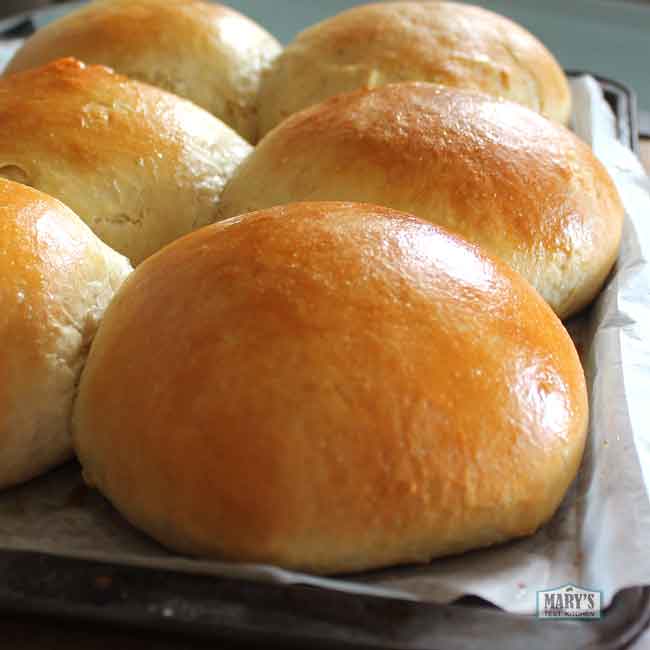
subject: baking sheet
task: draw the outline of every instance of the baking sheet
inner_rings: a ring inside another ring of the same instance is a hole
[[[586,77],[572,83],[576,107],[574,129],[589,142],[609,169],[625,202],[627,215],[620,261],[605,291],[590,312],[568,324],[583,358],[590,390],[592,414],[588,447],[580,474],[553,520],[530,538],[444,560],[438,560],[424,567],[405,567],[340,578],[321,579],[268,567],[210,562],[175,556],[129,526],[100,495],[84,488],[77,464],[70,464],[28,484],[0,495],[0,549],[36,551],[66,556],[272,582],[310,584],[332,589],[441,603],[450,602],[463,595],[477,595],[511,612],[531,613],[535,611],[536,591],[573,582],[583,587],[602,590],[606,605],[620,588],[650,583],[650,433],[644,421],[650,374],[650,273],[647,262],[650,239],[650,184],[635,156],[616,141],[614,120],[595,80]]]

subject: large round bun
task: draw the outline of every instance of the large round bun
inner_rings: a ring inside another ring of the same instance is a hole
[[[73,59],[64,59],[39,68],[0,79],[0,175],[34,187],[59,199],[74,211],[108,244],[137,263],[169,242],[197,227],[214,222],[220,193],[227,179],[251,148],[246,142],[220,121],[191,103],[158,89],[124,78],[101,66],[87,66]]]
[[[415,82],[388,86],[341,95],[295,115],[268,134],[237,171],[223,192],[220,213],[225,218],[253,210],[300,200],[340,200],[363,201],[394,207],[449,228],[505,260],[533,284],[563,319],[581,309],[597,294],[617,256],[624,212],[613,181],[587,145],[564,128],[519,105],[494,99],[484,94]]]
[[[127,260],[104,245],[77,216],[56,200],[30,188],[0,178],[0,489],[32,478],[71,455],[70,419],[74,394],[87,351],[106,306],[131,269]]]
[[[177,551],[238,561],[265,562],[322,573],[350,571],[430,559],[531,533],[553,514],[578,468],[585,439],[588,406],[583,372],[572,342],[559,320],[536,292],[515,273],[456,236],[416,218],[377,206],[340,203],[306,203],[280,207],[209,226],[173,243],[138,267],[109,308],[84,369],[74,416],[75,445],[87,480],[98,487],[131,522]]]
[[[255,140],[257,124],[256,102],[261,72],[280,51],[280,44],[257,24],[233,10],[218,4],[193,0],[97,0],[38,30],[22,47],[7,67],[11,73],[42,65],[59,58],[73,56],[85,62],[110,66],[120,73],[157,86],[193,101],[222,120],[249,141]]]
[[[563,123],[568,122],[571,106],[570,90],[564,73],[550,52],[531,34],[511,20],[479,7],[449,2],[387,2],[356,7],[324,21],[299,34],[286,48],[263,77],[259,98],[260,131],[262,135],[291,114],[339,93],[404,81],[423,81],[478,90],[521,103],[551,119]]]

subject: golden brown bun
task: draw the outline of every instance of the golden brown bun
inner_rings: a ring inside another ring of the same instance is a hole
[[[70,418],[74,393],[89,346],[108,303],[131,269],[127,260],[103,244],[78,217],[62,204],[52,198],[25,186],[0,179],[0,489],[32,478],[71,455]]]
[[[187,101],[155,88],[126,79],[101,66],[87,66],[73,59],[64,59],[40,68],[0,79],[0,175],[34,187],[59,199],[77,213],[104,242],[137,263],[169,242],[197,227],[214,222],[220,193],[226,180],[252,148],[219,120]]]
[[[567,124],[571,108],[570,90],[564,73],[550,52],[531,34],[511,20],[479,7],[449,2],[395,2],[371,4],[353,8],[313,26],[300,34],[286,48],[263,76],[259,97],[260,135],[264,134],[289,115],[339,93],[404,81],[423,81],[479,90],[520,103],[555,121]]]
[[[257,124],[256,102],[261,72],[281,50],[279,43],[257,24],[233,10],[218,4],[188,0],[98,0],[44,27],[28,39],[9,64],[8,72],[16,72],[42,65],[62,57],[73,56],[85,62],[106,65],[125,75],[160,87],[190,100],[218,117],[249,141],[255,141]]]
[[[583,373],[573,345],[561,323],[534,290],[509,268],[441,228],[383,207],[343,203],[304,203],[276,208],[209,226],[172,244],[137,268],[110,306],[84,370],[74,416],[75,445],[87,479],[99,488],[131,522],[177,551],[238,561],[266,562],[325,574],[431,559],[531,533],[552,515],[577,471],[584,445],[588,410]]]
[[[225,218],[262,208],[303,200],[340,200],[363,201],[390,206],[450,228],[508,262],[540,292],[562,319],[580,310],[597,294],[617,256],[624,211],[613,182],[587,145],[565,129],[516,104],[496,100],[480,93],[412,82],[338,96],[289,118],[266,136],[225,187],[219,212]]]

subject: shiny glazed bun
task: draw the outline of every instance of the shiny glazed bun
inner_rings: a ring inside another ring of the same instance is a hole
[[[223,192],[219,210],[223,218],[299,200],[344,200],[372,202],[408,212],[453,230],[503,259],[530,281],[563,319],[588,304],[600,289],[617,256],[624,213],[618,194],[607,172],[586,144],[564,128],[517,104],[497,100],[483,94],[421,83],[406,83],[341,95],[293,116],[267,135],[234,175]]]
[[[532,533],[553,514],[578,468],[585,439],[588,406],[583,374],[573,343],[560,322],[534,290],[509,268],[441,228],[386,208],[350,203],[306,203],[279,207],[209,226],[178,240],[142,264],[127,281],[108,310],[84,370],[74,414],[74,440],[87,480],[98,487],[131,522],[177,551],[237,561],[265,562],[323,574],[427,560]]]
[[[263,76],[259,99],[260,133],[264,134],[289,115],[339,93],[404,81],[425,81],[456,87],[475,89],[523,104],[549,118],[562,123],[568,122],[571,106],[570,90],[564,73],[552,55],[533,35],[511,20],[480,7],[450,2],[386,2],[355,7],[313,26],[299,34],[286,48]]]
[[[15,72],[42,65],[62,57],[73,56],[85,62],[106,65],[127,76],[158,86],[192,101],[221,119],[250,142],[256,138],[257,116],[255,107],[261,72],[280,51],[280,45],[272,36],[254,22],[233,10],[218,4],[193,0],[96,0],[91,3],[44,27],[28,39],[9,64],[8,72]]]
[[[131,269],[127,260],[103,244],[78,217],[62,204],[48,196],[19,184],[0,179],[0,489],[28,480],[71,456],[70,416],[77,383],[90,344],[108,303]]]
[[[73,59],[64,59],[39,68],[0,79],[0,176],[32,186],[59,199],[76,212],[104,242],[137,263],[169,242],[197,227],[214,222],[220,194],[226,180],[252,148],[219,120],[187,101],[153,87],[126,79],[101,66],[87,66]]]

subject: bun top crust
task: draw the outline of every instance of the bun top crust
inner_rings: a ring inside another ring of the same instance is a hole
[[[420,561],[530,533],[551,516],[579,467],[588,416],[584,375],[570,337],[546,304],[516,273],[459,238],[419,219],[377,206],[340,203],[301,203],[267,210],[206,227],[171,244],[138,267],[110,307],[84,372],[74,415],[75,444],[87,479],[104,493],[130,521],[175,550],[238,561],[256,561],[327,573]]]
[[[589,303],[601,287],[618,254],[624,211],[614,184],[589,147],[568,130],[515,103],[501,101],[476,92],[413,82],[340,95],[292,116],[268,134],[235,173],[223,192],[220,210],[222,218],[299,200],[344,200],[372,202],[408,212],[451,229],[506,261],[529,281],[564,319]]]
[[[570,90],[564,73],[550,52],[531,34],[513,21],[480,7],[450,2],[393,2],[370,4],[353,8],[313,26],[298,35],[274,62],[262,82],[259,104],[261,136],[292,113],[339,93],[404,81],[422,81],[478,90],[523,104],[557,122],[568,123],[571,107]]]
[[[81,217],[102,240],[137,263],[169,242],[199,226],[210,223],[216,218],[216,207],[223,186],[238,164],[252,150],[249,145],[221,121],[189,102],[164,91],[123,77],[102,66],[88,66],[73,59],[63,59],[40,68],[0,78],[0,176],[32,186],[62,201]]]
[[[11,73],[42,65],[59,58],[73,56],[87,63],[106,65],[125,75],[157,86],[186,98],[218,117],[249,141],[256,140],[257,117],[255,104],[261,72],[280,51],[281,47],[275,38],[250,19],[231,9],[218,4],[191,0],[97,0],[36,31],[16,54],[7,69]]]
[[[48,196],[19,184],[0,179],[0,488],[25,481],[71,455],[70,419],[73,397],[86,354],[108,302],[131,270],[128,261],[104,245],[77,216],[62,204]]]

